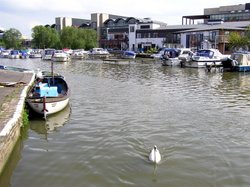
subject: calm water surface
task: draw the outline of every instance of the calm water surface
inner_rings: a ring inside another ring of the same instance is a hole
[[[183,69],[179,68],[163,67],[158,63],[150,62],[144,63],[140,62],[123,65],[104,64],[100,61],[74,61],[74,62],[54,64],[56,71],[64,75],[70,85],[72,94],[69,106],[63,111],[49,118],[47,122],[37,119],[31,120],[29,127],[15,149],[9,164],[4,174],[0,179],[0,186],[23,187],[73,187],[91,186],[96,187],[138,186],[187,187],[201,186],[206,187],[250,187],[250,129],[249,125],[250,117],[250,74],[206,72],[202,69]],[[0,59],[0,64],[35,69],[50,70],[50,63],[39,59],[16,60]],[[157,145],[163,158],[160,164],[155,166],[148,162],[148,154],[153,145]]]

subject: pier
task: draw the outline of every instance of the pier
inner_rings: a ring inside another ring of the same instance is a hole
[[[20,132],[22,125],[22,113],[24,109],[25,104],[25,100],[28,89],[34,80],[34,73],[29,73],[16,71],[6,70],[0,70],[0,151],[0,172],[1,174],[11,154],[14,147],[20,136]]]

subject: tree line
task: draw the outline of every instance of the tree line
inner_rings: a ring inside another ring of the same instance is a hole
[[[91,29],[70,27],[66,27],[59,33],[52,27],[48,26],[43,26],[35,26],[32,30],[32,47],[41,49],[46,48],[51,48],[60,49],[64,48],[77,49],[84,49],[88,50],[97,46],[97,34],[95,30]],[[250,50],[250,27],[248,27],[243,34],[238,32],[230,32],[228,40],[230,48],[234,51],[239,49]],[[11,29],[5,31],[1,40],[0,38],[0,45],[7,48],[22,49],[22,35],[20,31],[14,28],[9,28]]]
[[[64,48],[77,49],[83,49],[88,50],[97,46],[97,34],[95,30],[91,29],[70,27],[66,27],[59,32],[58,33],[55,29],[48,26],[43,26],[39,25],[41,26],[36,26],[32,28],[32,36],[31,47],[40,49],[47,48],[51,48],[60,49]],[[2,40],[0,42],[0,46],[3,46],[7,48],[22,49],[22,35],[20,31],[14,28],[10,28],[4,32]]]

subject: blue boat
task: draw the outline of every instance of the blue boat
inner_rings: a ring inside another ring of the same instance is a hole
[[[236,52],[231,55],[231,56],[227,61],[223,61],[223,70],[226,71],[246,72],[249,72],[250,70],[250,52]]]
[[[131,59],[135,59],[136,55],[137,54],[133,51],[124,51],[122,55],[122,58]]]
[[[11,50],[9,55],[8,58],[11,59],[16,59],[20,58],[20,55],[18,50]]]

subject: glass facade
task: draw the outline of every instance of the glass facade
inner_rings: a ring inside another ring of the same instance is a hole
[[[248,12],[242,12],[232,13],[220,14],[210,15],[210,20],[222,20],[226,22],[227,21],[245,21],[250,20],[250,12],[246,11]]]

